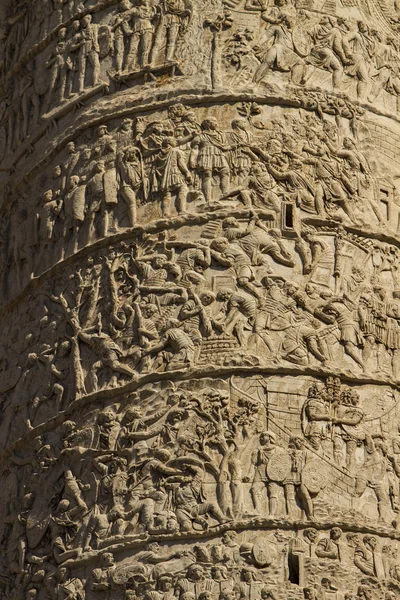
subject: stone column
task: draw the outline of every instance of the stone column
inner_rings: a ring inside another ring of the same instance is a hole
[[[400,218],[399,5],[391,0],[188,0],[3,0],[0,48],[0,324],[2,335],[0,346],[0,599],[17,600],[390,600],[400,597],[400,419]]]

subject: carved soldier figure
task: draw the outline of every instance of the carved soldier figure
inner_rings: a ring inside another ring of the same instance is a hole
[[[331,421],[330,407],[323,396],[321,391],[315,386],[312,386],[309,391],[308,398],[304,406],[304,413],[307,418],[308,422],[304,432],[305,435],[309,440],[312,446],[315,450],[319,450],[322,441],[327,438],[328,430],[328,426]]]
[[[190,0],[162,0],[161,5],[161,21],[156,33],[151,59],[152,64],[156,64],[160,59],[164,62],[173,62],[176,58],[176,51],[178,40],[186,30],[191,16],[192,8]],[[160,51],[165,46],[165,59],[160,58]]]
[[[259,446],[253,453],[251,459],[253,474],[251,490],[251,495],[255,509],[258,515],[262,516],[265,511],[265,500],[262,498],[266,498],[268,505],[268,515],[273,516],[277,514],[278,510],[278,504],[279,484],[270,480],[267,471],[267,467],[270,459],[280,450],[276,443],[276,437],[274,433],[268,431],[260,434],[259,439]]]
[[[85,218],[86,206],[86,185],[82,183],[79,177],[74,174],[68,181],[66,193],[63,200],[64,232],[64,236],[65,244],[64,249],[66,249],[71,238],[72,238],[72,253],[77,251],[79,243],[79,232]]]
[[[209,515],[222,524],[226,519],[217,504],[212,502],[202,501],[202,484],[204,476],[204,470],[197,462],[192,461],[184,463],[184,469],[185,475],[176,477],[180,482],[180,486],[174,491],[174,501],[176,514],[181,531],[192,531],[193,522],[199,522],[205,529],[207,525],[202,516]],[[183,457],[182,462],[185,462]]]
[[[315,555],[320,558],[326,558],[334,560],[343,560],[341,545],[343,541],[342,537],[343,531],[338,527],[333,527],[330,532],[329,538],[325,537],[320,540],[319,541],[315,550]]]
[[[119,190],[122,198],[127,205],[129,221],[129,226],[132,227],[136,224],[137,215],[138,195],[141,189],[144,191],[146,190],[146,181],[144,177],[144,169],[141,155],[139,149],[134,147],[129,147],[118,153],[117,158],[117,180],[119,184]]]
[[[98,331],[96,327],[85,331],[81,329],[78,323],[76,323],[79,339],[89,346],[99,359],[92,365],[89,376],[90,383],[92,390],[98,389],[98,377],[97,373],[102,369],[109,367],[113,371],[125,375],[131,380],[135,379],[137,376],[134,370],[120,361],[122,357],[122,352],[118,345],[112,339],[112,338],[102,331]]]
[[[112,575],[116,567],[113,554],[109,552],[106,552],[101,555],[100,562],[100,566],[94,569],[93,571],[91,580],[89,584],[89,591],[95,593],[91,596],[94,598],[98,598],[100,594],[104,600],[111,600],[114,588]]]
[[[150,2],[150,0],[138,0],[136,4],[135,8],[130,9],[132,24],[132,32],[126,62],[126,70],[130,71],[134,71],[148,66],[150,61],[150,55],[154,34],[154,27],[153,22],[157,13],[156,9]]]
[[[67,32],[66,28],[61,28],[58,33],[58,42],[53,54],[47,62],[46,66],[50,71],[50,81],[45,102],[45,107],[43,111],[45,114],[49,110],[51,103],[54,99],[54,92],[58,83],[58,88],[56,98],[59,102],[70,96],[72,89],[72,81],[70,77],[70,72],[72,68],[72,63],[69,57],[69,45],[66,41],[66,36]]]
[[[51,190],[47,190],[43,196],[43,202],[36,215],[37,221],[37,228],[39,252],[41,270],[45,270],[46,266],[52,264],[53,247],[56,241],[55,236],[55,225],[58,218],[60,218],[60,214],[62,210],[62,202],[54,196],[54,192]]]
[[[130,0],[119,0],[118,11],[110,25],[113,34],[114,46],[114,54],[115,66],[117,73],[121,72],[125,64],[125,54],[128,43],[133,33],[129,22],[132,14],[132,6]]]
[[[55,590],[56,596],[55,595],[56,600],[85,600],[85,590],[81,579],[75,577],[71,578],[68,570],[65,566],[56,571],[54,578],[56,586]]]
[[[192,176],[186,164],[186,159],[182,151],[177,147],[177,143],[175,137],[166,137],[162,143],[162,147],[154,162],[153,171],[154,180],[153,185],[153,190],[160,192],[161,196],[162,212],[163,216],[170,216],[172,194],[176,194],[178,213],[186,213],[186,201],[189,189],[187,184],[192,183]]]
[[[100,49],[98,39],[98,25],[92,23],[92,16],[89,14],[82,18],[80,31],[75,37],[75,43],[70,47],[71,52],[78,52],[77,68],[78,70],[78,93],[82,93],[85,88],[85,84],[88,65],[92,67],[92,72],[90,80],[90,85],[94,87],[100,82],[100,62],[99,57]]]
[[[225,153],[230,149],[225,134],[220,131],[217,119],[211,117],[204,120],[201,124],[202,133],[195,137],[192,143],[192,150],[189,163],[191,168],[198,170],[202,183],[202,190],[206,203],[212,202],[212,177],[215,176],[219,178],[219,186],[222,194],[224,195],[229,191],[230,171],[228,161]]]

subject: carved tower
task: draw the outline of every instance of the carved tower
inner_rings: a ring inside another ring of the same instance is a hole
[[[2,335],[0,350],[0,599],[9,600],[396,600],[400,589],[400,2],[391,0],[2,0],[0,48],[0,324]]]

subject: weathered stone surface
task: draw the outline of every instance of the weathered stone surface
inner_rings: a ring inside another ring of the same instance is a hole
[[[400,103],[400,2],[393,0],[72,0],[2,1],[0,8],[0,256],[0,387],[1,409],[0,432],[0,598],[11,600],[390,600],[400,597]]]

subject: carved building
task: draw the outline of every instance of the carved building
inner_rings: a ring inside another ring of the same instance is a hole
[[[0,541],[0,598],[15,600],[390,600],[400,597],[400,6],[399,0],[5,0],[0,6],[0,289],[2,341],[0,347]]]

